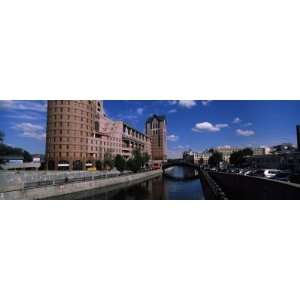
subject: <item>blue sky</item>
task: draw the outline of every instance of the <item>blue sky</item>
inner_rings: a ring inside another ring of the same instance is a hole
[[[166,101],[121,101],[104,101],[105,112],[113,119],[126,121],[140,130],[144,130],[144,123],[147,117],[154,113],[166,115],[168,124],[168,152],[171,157],[175,157],[181,154],[183,150],[190,148],[196,151],[200,151],[212,147],[228,145],[235,146],[269,146],[280,143],[287,142],[296,143],[295,125],[300,123],[300,101],[185,101]],[[47,101],[0,101],[0,128],[5,134],[5,143],[26,149],[32,153],[44,153],[45,145],[46,112]]]

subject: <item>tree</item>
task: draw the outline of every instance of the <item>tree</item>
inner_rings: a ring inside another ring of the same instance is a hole
[[[133,159],[131,158],[127,160],[126,164],[126,168],[131,171],[133,172],[137,172],[137,168],[135,163]]]
[[[252,156],[253,154],[253,150],[250,148],[245,148],[245,149],[238,151],[232,153],[229,160],[230,160],[230,163],[236,166],[241,166],[245,161],[245,157],[248,156]]]
[[[114,164],[118,171],[123,172],[125,170],[126,166],[126,160],[119,154],[117,155],[116,156],[114,160]]]
[[[5,136],[4,132],[0,130],[0,143],[3,143],[4,142],[4,138]]]
[[[203,165],[204,163],[204,159],[201,157],[198,162],[199,165]]]
[[[104,155],[104,166],[106,167],[110,167],[108,168],[112,169],[114,165],[113,157],[112,159],[112,154],[110,152],[106,152]]]
[[[250,148],[246,148],[242,150],[244,156],[252,156],[253,154],[253,150]]]
[[[144,166],[148,163],[150,159],[150,155],[146,152],[145,151],[142,155],[142,159],[143,165]]]
[[[214,151],[210,157],[208,161],[208,164],[212,167],[219,167],[220,162],[223,161],[223,157],[222,153],[215,151]]]
[[[132,151],[132,153],[133,157],[127,161],[127,168],[132,171],[136,173],[137,172],[142,168],[143,164],[143,158],[141,153],[139,149],[136,149]]]
[[[33,159],[31,154],[27,151],[24,150],[23,152],[24,162],[32,162]]]
[[[99,170],[101,170],[103,167],[103,162],[101,160],[97,160],[95,164],[96,165],[96,169]]]
[[[25,162],[31,162],[33,159],[31,155],[28,151],[24,150],[21,148],[15,148],[2,143],[0,143],[0,155],[3,156],[21,156],[23,157]]]

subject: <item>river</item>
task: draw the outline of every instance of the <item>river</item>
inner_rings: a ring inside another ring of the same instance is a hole
[[[204,196],[200,179],[198,178],[186,180],[174,180],[161,175],[152,179],[129,185],[119,185],[116,187],[97,189],[60,197],[56,197],[56,199],[68,199],[101,200],[153,200],[177,200],[181,199],[192,200],[199,200],[204,199]],[[185,176],[189,176],[195,171],[185,167],[173,167],[167,171],[169,175],[172,175],[178,178]]]

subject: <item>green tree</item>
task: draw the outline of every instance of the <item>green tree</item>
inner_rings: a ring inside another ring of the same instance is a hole
[[[103,166],[103,164],[101,160],[97,160],[95,164],[96,165],[96,169],[98,170],[102,170]]]
[[[126,166],[126,160],[119,154],[117,155],[116,156],[114,160],[114,164],[118,171],[123,172],[125,170]]]
[[[4,132],[0,130],[0,143],[3,143],[4,142],[4,138],[5,136]]]
[[[252,156],[253,154],[253,150],[250,148],[246,148],[242,150],[243,155],[246,156]]]
[[[23,148],[15,148],[2,143],[0,143],[0,155],[3,156],[23,156],[25,162],[31,162],[33,158],[32,158],[31,154],[27,151],[22,149]]]
[[[132,151],[132,158],[127,161],[127,168],[132,171],[136,173],[137,172],[142,168],[143,164],[143,158],[141,153],[139,149],[136,149]]]
[[[150,155],[146,152],[145,151],[142,155],[142,159],[143,165],[144,166],[148,163],[150,159]]]
[[[245,157],[248,156],[252,156],[253,154],[253,150],[250,148],[245,148],[245,149],[238,151],[232,153],[229,160],[231,161],[229,162],[235,166],[241,166],[245,161]]]
[[[32,162],[33,158],[31,154],[27,151],[24,150],[23,154],[24,160],[24,162]]]
[[[106,152],[104,155],[104,165],[105,167],[109,167],[111,170],[114,166],[114,162],[111,152]]]
[[[133,172],[137,172],[137,168],[135,163],[133,159],[134,158],[131,158],[127,160],[126,165],[126,169],[127,169]]]
[[[208,161],[208,164],[212,167],[219,167],[220,162],[223,161],[223,157],[222,153],[215,151],[214,151],[210,157]]]

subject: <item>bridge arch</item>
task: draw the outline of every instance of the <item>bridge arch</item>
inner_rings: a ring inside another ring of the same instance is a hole
[[[164,163],[162,167],[163,171],[168,168],[175,166],[184,166],[194,168],[194,169],[199,170],[200,168],[200,166],[193,163],[182,160],[176,160],[172,161],[169,161],[171,162]]]
[[[170,161],[162,165],[163,175],[168,178],[174,180],[190,180],[195,179],[200,177],[200,166],[183,160],[173,160],[175,161]],[[197,171],[197,174],[195,174],[191,176],[178,177],[167,173],[166,170],[169,168],[174,167],[176,166],[187,167],[193,169]]]

